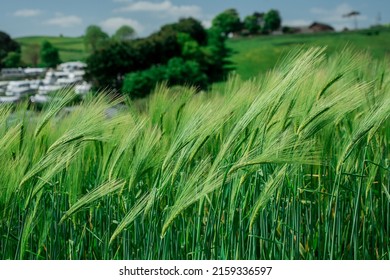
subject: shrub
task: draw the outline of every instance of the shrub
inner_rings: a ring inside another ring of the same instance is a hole
[[[7,58],[8,53],[13,52],[20,53],[20,45],[10,37],[7,33],[0,31],[0,69],[2,68],[3,64],[3,60]]]
[[[154,87],[160,82],[166,81],[170,85],[191,85],[201,89],[207,88],[207,76],[202,72],[199,64],[196,61],[186,60],[178,57],[170,59],[166,65],[154,66],[146,70],[130,73],[125,76],[123,83],[122,91],[133,98],[144,97],[149,94]]]
[[[41,61],[44,66],[49,67],[55,67],[59,64],[61,63],[59,56],[59,52],[57,48],[56,48],[49,42],[48,41],[44,41],[42,44],[41,51],[40,50]]]
[[[124,79],[122,88],[122,92],[134,98],[144,97],[150,92],[157,83],[165,78],[166,68],[165,66],[153,66],[147,70],[130,73],[126,75]]]

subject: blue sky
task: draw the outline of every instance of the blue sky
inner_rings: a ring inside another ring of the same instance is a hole
[[[333,26],[339,30],[345,27],[353,28],[353,20],[341,16],[353,10],[359,11],[361,14],[358,19],[359,27],[366,27],[378,23],[390,23],[390,0],[348,0],[344,1],[330,0],[256,0],[158,0],[80,0],[0,0],[0,29],[15,37],[34,35],[50,35],[79,36],[83,34],[87,26],[93,24],[99,25],[107,32],[111,34],[119,27],[124,24],[131,25],[136,29],[138,36],[143,37],[157,30],[163,24],[177,21],[179,18],[191,16],[198,19],[208,28],[213,17],[227,8],[236,8],[242,18],[256,11],[264,12],[274,8],[280,11],[283,25],[301,26],[308,25],[314,21],[324,22]]]

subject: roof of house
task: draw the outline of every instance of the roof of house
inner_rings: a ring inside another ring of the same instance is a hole
[[[317,22],[313,22],[309,27],[309,28],[318,27],[325,30],[333,30],[335,29],[331,26],[327,24]]]

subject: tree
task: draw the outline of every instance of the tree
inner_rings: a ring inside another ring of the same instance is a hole
[[[38,66],[40,54],[40,48],[39,44],[30,44],[32,45],[28,45],[25,52],[25,63],[29,65],[31,65],[35,67]]]
[[[202,72],[199,64],[195,61],[189,60],[185,60],[179,57],[171,58],[166,65],[153,66],[146,70],[129,73],[125,76],[122,89],[122,92],[129,95],[133,98],[144,97],[148,95],[158,83],[165,81],[171,86],[178,85],[193,85],[203,90],[207,85],[207,76]]]
[[[61,63],[59,56],[59,52],[58,49],[53,46],[50,42],[46,41],[45,40],[42,44],[40,53],[41,59],[42,64],[47,67],[52,67],[52,68],[56,67],[59,63]]]
[[[258,20],[258,18],[254,15],[250,15],[246,17],[245,18],[243,23],[244,27],[244,28],[248,30],[249,34],[257,34],[260,30],[260,26]]]
[[[198,42],[189,35],[190,34],[184,33],[178,33],[177,35],[177,39],[181,47],[181,56],[185,58],[185,59],[196,60],[200,60],[203,55],[202,49]]]
[[[87,59],[87,79],[93,82],[95,87],[113,87],[119,89],[124,75],[130,72],[149,69],[152,65],[158,65],[166,64],[172,57],[178,57],[182,55],[181,45],[178,41],[178,34],[183,33],[187,34],[200,45],[205,45],[207,42],[207,34],[200,22],[192,18],[182,19],[176,23],[164,25],[160,30],[146,38],[122,42],[114,40],[106,44],[91,54]]]
[[[112,40],[91,54],[87,59],[86,79],[92,82],[95,88],[112,88],[121,89],[126,92],[137,92],[144,96],[153,88],[157,80],[166,79],[174,84],[183,83],[182,79],[203,88],[209,83],[222,80],[229,70],[227,58],[231,53],[225,44],[226,38],[220,29],[214,28],[207,32],[199,22],[193,19],[183,19],[176,23],[165,25],[157,32],[148,37],[124,42]],[[183,77],[173,77],[181,72]]]
[[[267,32],[271,32],[276,30],[280,28],[281,24],[281,18],[279,12],[276,10],[270,10],[265,14],[264,19],[265,24],[264,29]]]
[[[136,33],[134,29],[130,26],[126,25],[123,25],[117,30],[113,36],[114,40],[121,41],[126,41],[131,40],[135,37]]]
[[[166,66],[153,66],[146,70],[134,72],[127,74],[124,79],[122,88],[122,92],[134,98],[138,98],[147,96],[155,86],[157,83],[164,80],[166,70]]]
[[[20,53],[20,45],[10,37],[7,33],[0,31],[0,68],[3,67],[3,61],[7,56],[9,52],[16,52]]]
[[[87,27],[84,37],[84,43],[87,50],[92,50],[90,51],[94,52],[100,47],[104,44],[104,43],[109,37],[107,33],[103,32],[101,28],[95,25],[91,25]]]
[[[226,38],[221,30],[217,28],[210,28],[208,31],[208,44],[205,52],[206,68],[205,72],[208,77],[210,82],[216,82],[225,79],[228,73],[231,69],[230,65],[231,63],[227,60],[231,53],[231,51],[226,45]]]
[[[192,85],[202,89],[206,87],[208,83],[207,76],[202,72],[200,64],[196,61],[192,60],[185,60],[179,57],[176,57],[169,60],[166,69],[165,78],[168,82],[169,85]]]
[[[223,32],[224,36],[228,36],[228,34],[237,32],[241,30],[242,26],[238,12],[234,9],[228,9],[221,13],[216,16],[212,21],[212,27],[220,29]]]
[[[191,17],[189,18],[180,19],[178,23],[168,24],[162,27],[159,33],[161,33],[172,32],[176,34],[179,33],[185,33],[187,34],[196,41],[197,41],[199,45],[206,45],[207,43],[207,32],[199,21]]]
[[[21,65],[21,56],[20,52],[16,52],[12,51],[7,54],[6,58],[4,58],[3,63],[5,67],[10,68],[20,67]]]

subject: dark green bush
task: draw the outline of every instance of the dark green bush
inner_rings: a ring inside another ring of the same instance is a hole
[[[158,83],[165,81],[170,85],[189,85],[197,87],[200,89],[206,88],[208,83],[207,77],[201,70],[200,66],[196,61],[186,60],[179,57],[171,58],[166,65],[154,66],[146,70],[129,73],[125,77],[123,83],[122,92],[129,95],[130,97],[135,98],[144,97],[148,95]]]

